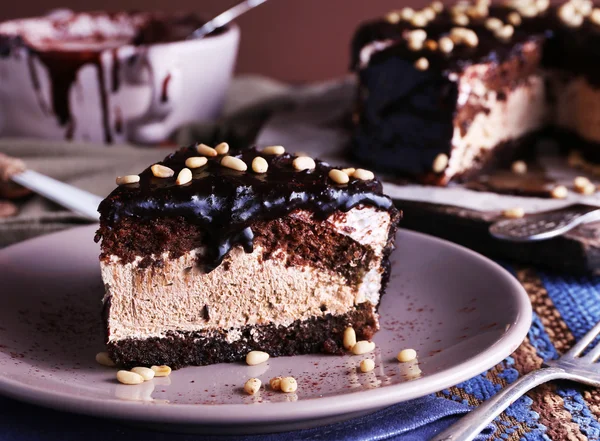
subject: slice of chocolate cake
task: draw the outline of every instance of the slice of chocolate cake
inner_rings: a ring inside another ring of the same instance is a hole
[[[383,195],[381,185],[367,170],[334,170],[326,163],[284,153],[283,148],[249,149],[233,156],[218,154],[228,148],[214,149],[201,145],[181,149],[138,175],[119,178],[120,185],[100,205],[101,220],[97,240],[101,240],[101,264],[106,293],[104,300],[108,350],[115,362],[124,366],[166,364],[176,367],[242,360],[250,350],[262,350],[274,357],[323,351],[336,353],[341,350],[344,328],[353,326],[359,339],[369,339],[378,328],[377,306],[389,276],[389,259],[400,215],[389,198]]]
[[[575,145],[600,158],[600,91],[596,74],[600,52],[600,9],[594,9],[590,0],[572,0],[560,6],[550,7],[547,0],[520,0],[494,6],[484,0],[473,3],[462,1],[446,10],[439,1],[420,11],[405,8],[362,26],[355,35],[352,48],[353,66],[359,77],[359,87],[354,118],[356,128],[352,150],[353,155],[366,164],[426,183],[444,185],[453,180],[464,180],[497,163],[512,160],[518,152],[526,151],[542,133],[560,133],[571,148]]]

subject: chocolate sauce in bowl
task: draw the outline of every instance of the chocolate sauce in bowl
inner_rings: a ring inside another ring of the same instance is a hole
[[[205,22],[194,15],[170,15],[155,13],[98,13],[73,14],[65,18],[52,18],[48,17],[37,19],[50,22],[56,32],[50,37],[29,36],[23,30],[23,35],[3,34],[0,22],[0,57],[18,56],[18,49],[25,48],[27,53],[27,60],[32,86],[36,92],[41,110],[45,114],[51,113],[42,98],[39,76],[35,64],[36,59],[46,68],[50,78],[51,96],[51,109],[61,127],[65,127],[65,139],[72,139],[76,123],[69,101],[69,93],[76,81],[78,73],[84,65],[93,65],[96,69],[100,95],[101,109],[105,143],[112,143],[114,138],[109,117],[109,96],[119,91],[121,83],[121,64],[118,52],[119,47],[126,45],[144,46],[179,41],[183,40]],[[100,31],[94,31],[84,36],[74,34],[68,30],[71,23],[83,16],[93,18],[106,17],[119,25],[128,24],[121,33],[104,34]],[[110,50],[112,61],[110,72],[105,72],[101,55]],[[163,86],[162,99],[168,101],[167,89],[169,76]],[[122,126],[123,121],[117,121],[116,127]],[[215,34],[223,32],[221,28]]]

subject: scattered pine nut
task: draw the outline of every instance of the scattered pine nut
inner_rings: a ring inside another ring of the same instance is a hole
[[[598,8],[594,8],[591,13],[589,17],[591,22],[596,25],[600,25],[600,9]]]
[[[444,6],[442,2],[440,1],[433,1],[430,6],[435,12],[439,14],[440,13],[444,10]]]
[[[449,159],[447,155],[443,153],[439,153],[434,160],[432,165],[432,169],[434,173],[440,173],[444,171],[448,165]]]
[[[507,17],[507,21],[514,26],[518,26],[521,25],[522,21],[522,19],[518,12],[510,12]]]
[[[525,213],[524,209],[520,207],[514,207],[503,211],[502,213],[504,217],[512,219],[515,219],[524,217]]]
[[[425,14],[421,12],[415,12],[410,20],[412,26],[419,28],[426,26],[428,22],[427,18]]]
[[[422,13],[427,20],[427,21],[431,21],[431,20],[435,19],[436,13],[434,9],[430,7],[427,7],[422,10],[421,11],[421,15]]]
[[[285,148],[282,146],[267,146],[269,147],[265,147],[262,151],[263,154],[270,155],[281,155],[285,152]]]
[[[586,186],[591,183],[590,181],[587,177],[581,176],[579,176],[574,179],[573,183],[576,190],[582,189]]]
[[[357,179],[366,181],[371,180],[373,180],[375,176],[374,175],[371,171],[359,168],[352,173],[352,177],[353,177]]]
[[[527,165],[524,161],[520,160],[513,162],[511,166],[511,171],[516,174],[522,175],[527,173],[528,169]]]
[[[494,31],[499,29],[503,26],[503,22],[500,19],[493,17],[489,18],[485,21],[485,27],[489,30],[490,30]]]
[[[355,330],[351,327],[347,327],[344,332],[343,339],[343,344],[344,348],[348,350],[352,350],[352,349],[356,343],[357,343]]]
[[[392,11],[388,13],[385,16],[386,21],[387,21],[392,24],[396,24],[400,22],[401,20],[401,16],[396,11]]]
[[[446,53],[451,53],[454,47],[454,43],[451,38],[447,37],[441,37],[438,43],[438,46],[441,52]]]
[[[508,24],[509,25],[505,25],[498,29],[494,32],[496,38],[501,39],[508,39],[512,37],[514,33],[514,28],[512,25]]]
[[[280,382],[280,389],[282,392],[289,393],[295,392],[297,389],[297,381],[292,377],[283,377]]]
[[[413,349],[404,349],[399,352],[397,356],[397,360],[401,362],[409,362],[414,360],[417,358],[417,354],[415,350]]]
[[[238,158],[231,156],[225,156],[221,161],[221,165],[228,168],[238,171],[242,172],[247,170],[247,166],[244,162],[244,161]]]
[[[208,161],[206,157],[190,157],[186,159],[185,164],[187,168],[193,169],[201,167],[207,164]]]
[[[269,358],[269,354],[265,352],[261,351],[250,351],[246,356],[246,363],[251,366],[257,365],[266,362]]]
[[[375,362],[371,359],[365,359],[360,362],[359,368],[360,367],[361,372],[366,373],[372,371],[375,367]]]
[[[245,383],[244,387],[244,391],[250,395],[254,395],[255,394],[260,390],[262,383],[260,379],[255,378],[251,378]]]
[[[293,168],[299,171],[308,170],[313,170],[316,166],[316,165],[315,161],[311,158],[307,156],[302,156],[295,158],[293,161]]]
[[[160,178],[168,178],[174,176],[174,172],[171,168],[158,164],[154,164],[151,168],[151,170],[154,176]]]
[[[400,12],[400,18],[403,20],[407,21],[411,20],[415,13],[414,9],[413,9],[409,7],[404,7]]]
[[[172,371],[170,367],[165,365],[160,365],[162,366],[152,366],[151,368],[155,373],[155,377],[165,377],[170,375],[171,371]]]
[[[345,168],[341,170],[343,172],[349,176],[353,176],[351,175],[357,170],[354,168]]]
[[[551,192],[551,194],[552,198],[559,199],[565,199],[568,195],[568,189],[564,186],[563,185],[559,185],[554,188]]]
[[[145,367],[135,367],[130,371],[137,374],[138,374],[146,381],[152,380],[155,376],[155,371],[149,368]]]
[[[200,143],[197,147],[196,147],[199,154],[209,157],[214,157],[218,155],[217,151],[213,148],[205,144]]]
[[[228,143],[224,142],[222,142],[215,147],[215,151],[220,155],[224,155],[228,153],[230,148]]]
[[[256,173],[266,173],[268,169],[268,165],[267,161],[263,158],[259,156],[258,156],[253,159],[251,166],[252,164],[252,170]]]
[[[589,183],[591,184],[587,185],[582,189],[578,192],[584,195],[590,195],[595,193],[597,188],[596,187],[593,183]]]
[[[467,15],[465,14],[457,14],[452,17],[452,20],[454,24],[461,26],[467,26],[469,23],[469,19]]]
[[[96,354],[95,358],[96,362],[104,366],[109,367],[114,367],[115,365],[114,361],[112,360],[107,352],[100,352]]]
[[[191,171],[187,168],[183,168],[179,173],[176,179],[175,183],[178,185],[184,185],[192,181],[192,175]]]
[[[347,184],[349,181],[349,177],[347,174],[340,170],[336,169],[331,169],[333,170],[330,170],[328,175],[330,179],[331,179],[338,184]]]
[[[124,175],[126,176],[121,176],[116,178],[116,184],[119,185],[125,185],[135,183],[139,183],[140,179],[139,175]]]
[[[371,352],[375,349],[375,343],[370,341],[362,340],[363,341],[358,341],[352,348],[352,353],[355,355],[360,355],[365,354]]]
[[[144,382],[144,378],[140,375],[136,373],[129,371],[123,370],[119,370],[116,375],[118,381],[123,384],[129,385],[133,385],[140,384]]]
[[[281,383],[282,377],[278,376],[271,379],[269,383],[272,390],[276,391],[280,391],[281,389]]]
[[[422,57],[415,61],[414,65],[416,69],[423,71],[427,70],[429,67],[429,62],[427,59],[427,58]]]
[[[431,51],[436,51],[438,48],[438,42],[434,40],[426,40],[424,45],[426,49],[427,49]]]

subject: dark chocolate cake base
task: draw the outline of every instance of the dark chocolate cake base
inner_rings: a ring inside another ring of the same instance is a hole
[[[297,321],[286,327],[270,324],[244,327],[241,331],[241,337],[232,343],[227,342],[225,334],[212,331],[184,332],[171,332],[166,337],[142,339],[128,339],[108,344],[108,352],[117,365],[129,368],[137,366],[167,365],[174,369],[190,365],[200,366],[224,362],[243,361],[249,351],[256,350],[267,352],[271,357],[318,353],[338,354],[343,352],[342,340],[345,328],[351,326],[355,329],[358,340],[369,340],[378,329],[378,319],[374,306],[367,302],[356,306],[354,310],[346,314],[337,316],[329,315],[302,321]]]

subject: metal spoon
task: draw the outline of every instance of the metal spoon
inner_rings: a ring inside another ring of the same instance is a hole
[[[545,240],[562,235],[580,225],[593,222],[600,221],[600,208],[581,205],[577,205],[562,209],[529,215],[523,218],[501,220],[494,223],[489,227],[489,231],[492,236],[502,240],[516,242],[529,242]]]
[[[193,39],[202,38],[217,29],[226,25],[239,16],[256,7],[267,1],[268,0],[244,0],[210,20],[191,34],[187,39]]]

